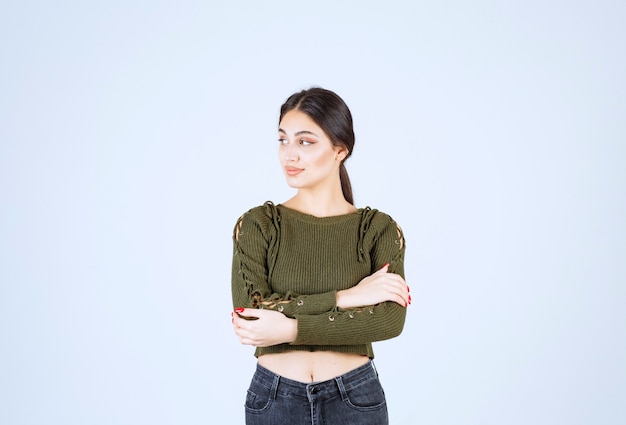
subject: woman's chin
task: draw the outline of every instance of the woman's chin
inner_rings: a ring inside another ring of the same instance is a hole
[[[285,176],[286,184],[290,187],[296,189],[303,187],[301,186],[303,185],[299,182],[293,177],[289,176]]]

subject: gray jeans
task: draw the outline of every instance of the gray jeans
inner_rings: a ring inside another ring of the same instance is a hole
[[[365,425],[381,425],[388,424],[388,416],[385,395],[372,360],[364,365],[345,374],[327,381],[307,384],[282,377],[258,365],[247,393],[245,408],[247,425],[275,425],[279,424],[298,425],[348,425],[352,424]]]

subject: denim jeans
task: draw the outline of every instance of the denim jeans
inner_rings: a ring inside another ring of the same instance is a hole
[[[371,361],[345,374],[324,382],[304,383],[282,377],[258,365],[247,393],[245,408],[247,425],[296,425],[300,424],[315,425],[331,425],[335,424],[346,425],[375,425],[388,424],[388,416],[385,396],[374,365]]]

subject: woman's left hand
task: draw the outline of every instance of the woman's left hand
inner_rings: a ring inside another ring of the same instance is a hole
[[[279,344],[292,342],[296,339],[297,333],[297,320],[286,317],[284,314],[272,310],[256,309],[245,309],[237,308],[232,314],[233,318],[232,322],[235,333],[242,344],[258,347],[265,347]]]

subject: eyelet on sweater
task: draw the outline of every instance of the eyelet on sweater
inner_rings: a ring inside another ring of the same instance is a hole
[[[336,319],[332,316],[329,316],[329,321],[331,321],[331,322],[335,320]]]
[[[298,306],[302,306],[304,303],[304,301],[303,300],[299,300],[297,303]]]
[[[372,308],[370,308],[369,311],[370,314],[374,314],[374,312]]]
[[[279,312],[283,312],[284,308],[281,304],[280,307],[279,305],[277,309],[278,311]]]
[[[402,249],[404,245],[404,238],[403,233],[401,228],[396,223],[397,228],[398,240],[394,241],[399,245],[399,249]]]
[[[354,318],[354,313],[352,312],[350,312],[349,315],[350,318]]]

